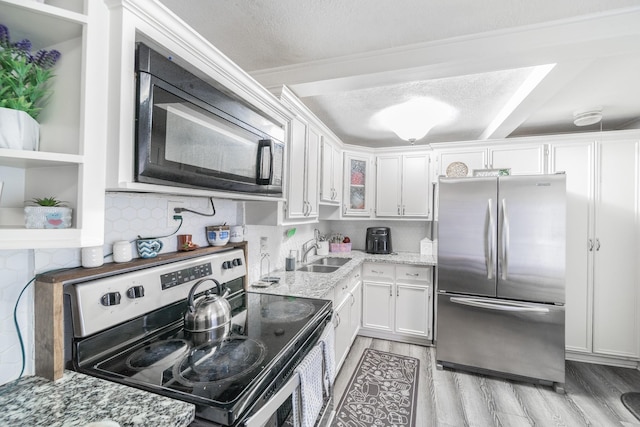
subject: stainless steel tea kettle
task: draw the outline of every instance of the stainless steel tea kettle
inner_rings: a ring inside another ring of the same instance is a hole
[[[184,318],[184,326],[185,336],[193,341],[195,345],[203,344],[208,342],[222,340],[228,335],[230,329],[231,317],[231,308],[229,303],[226,298],[229,292],[228,288],[223,295],[223,287],[216,279],[210,278],[206,278],[195,283],[189,293],[188,300],[188,308]],[[216,285],[217,289],[217,295],[209,290],[201,297],[194,301],[194,297],[199,286],[209,280],[213,281]]]

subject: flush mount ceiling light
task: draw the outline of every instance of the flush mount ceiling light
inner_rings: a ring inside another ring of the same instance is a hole
[[[586,126],[598,123],[602,120],[602,107],[596,107],[586,110],[581,110],[574,112],[573,116],[574,118],[574,124],[577,126]]]
[[[426,97],[410,99],[409,101],[386,108],[375,114],[372,118],[372,122],[378,127],[392,131],[402,139],[413,143],[418,140],[423,138],[433,127],[451,120],[456,116],[457,110],[449,105],[439,101]]]

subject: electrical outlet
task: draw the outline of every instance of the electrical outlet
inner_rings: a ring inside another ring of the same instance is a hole
[[[184,207],[185,203],[182,201],[175,201],[169,200],[167,203],[167,226],[170,227],[176,226],[179,224],[179,220],[173,219],[174,215],[182,215],[182,213],[176,213],[174,209]]]

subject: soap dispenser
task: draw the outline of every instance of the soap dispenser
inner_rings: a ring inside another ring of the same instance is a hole
[[[288,271],[294,271],[296,266],[296,257],[294,251],[292,250],[285,260],[285,270]]]

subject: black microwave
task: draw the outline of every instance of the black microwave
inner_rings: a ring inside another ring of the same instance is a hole
[[[142,43],[136,45],[136,75],[137,99],[136,110],[135,177],[137,182],[276,196],[282,196],[284,168],[284,127],[243,101],[215,82],[206,82]]]

